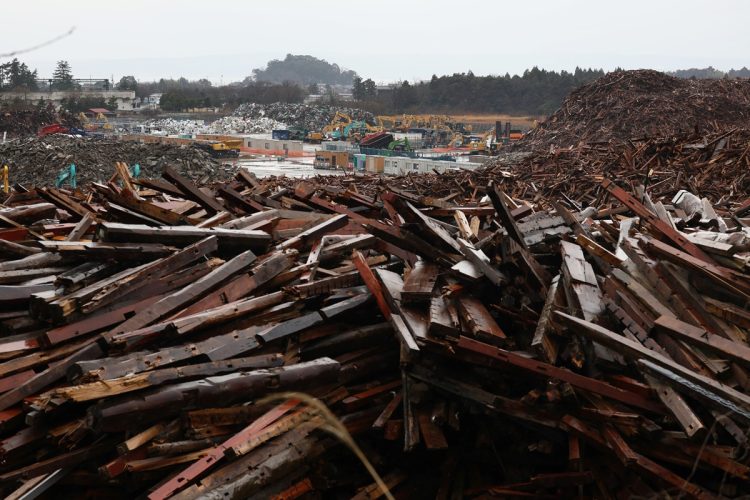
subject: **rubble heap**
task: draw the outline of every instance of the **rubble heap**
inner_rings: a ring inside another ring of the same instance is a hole
[[[80,128],[81,124],[78,118],[64,111],[58,112],[52,104],[25,109],[0,109],[0,139],[5,132],[7,138],[22,137],[32,135],[36,135],[39,129],[44,126],[56,123],[60,123],[66,126]]]
[[[721,207],[686,191],[673,199],[655,199],[639,188],[637,198],[606,178],[599,183],[595,203],[580,211],[581,200],[504,192],[498,183],[481,184],[459,176],[431,191],[436,176],[309,180],[285,186],[280,179],[258,179],[242,169],[232,181],[201,188],[168,167],[160,179],[134,180],[119,166],[116,180],[84,192],[39,188],[13,193],[5,200],[0,235],[0,450],[0,487],[5,496],[37,495],[53,485],[71,496],[127,498],[379,498],[380,486],[338,437],[349,433],[391,493],[398,498],[531,497],[539,498],[738,497],[750,494],[747,430],[750,423],[750,317],[746,310],[750,297],[750,200]],[[301,391],[329,407],[332,415],[313,405]]]
[[[231,177],[234,169],[227,165],[220,164],[206,152],[192,145],[157,144],[122,141],[114,138],[78,137],[55,135],[42,138],[27,138],[0,144],[0,165],[10,165],[10,182],[28,185],[48,186],[54,184],[58,172],[72,163],[76,165],[77,183],[104,182],[112,175],[112,167],[116,161],[122,161],[131,166],[137,163],[141,166],[141,175],[147,177],[158,176],[165,166],[173,166],[192,180],[217,181]]]
[[[256,119],[262,117],[267,117],[292,127],[310,130],[319,130],[330,124],[337,112],[349,115],[354,121],[365,121],[372,125],[376,125],[375,116],[371,113],[360,109],[320,104],[306,104],[284,103],[277,102],[269,104],[246,103],[241,105],[233,112],[234,116]]]
[[[479,168],[471,170],[458,169],[439,174],[426,174],[383,177],[379,175],[333,176],[318,180],[341,189],[354,189],[366,196],[376,197],[384,185],[410,190],[432,198],[456,197],[456,192],[467,198],[492,181],[514,197],[530,200],[547,208],[551,199],[564,198],[584,206],[599,204],[604,193],[599,183],[606,177],[616,178],[630,191],[634,191],[638,184],[645,184],[656,199],[670,199],[684,187],[704,195],[723,208],[750,197],[750,129],[739,129],[673,138],[653,138],[633,141],[623,145],[612,144],[595,146],[583,145],[564,150],[524,152],[514,152],[493,158]],[[279,187],[292,189],[297,181],[291,178],[278,177],[272,180]]]
[[[516,154],[509,162],[500,157],[489,162],[475,174],[474,182],[482,184],[493,178],[518,196],[524,197],[535,196],[542,198],[561,195],[590,204],[596,204],[599,183],[606,176],[619,179],[632,189],[639,183],[646,184],[655,196],[669,198],[683,188],[702,193],[720,204],[732,199],[743,199],[750,196],[750,128],[732,128],[698,135],[690,134],[679,137],[656,137],[629,141],[624,144],[591,145],[583,144],[569,149],[549,151],[539,150],[520,158]]]
[[[274,129],[287,129],[287,125],[267,117],[246,118],[235,116],[226,116],[208,123],[202,120],[185,120],[166,118],[148,120],[145,125],[153,131],[160,131],[168,135],[201,134],[254,134],[271,133]]]
[[[531,131],[517,144],[518,148],[529,150],[570,147],[583,143],[623,143],[633,138],[654,137],[666,137],[691,133],[696,130],[702,133],[717,128],[730,128],[736,126],[746,126],[750,117],[750,79],[703,79],[697,80],[677,78],[652,70],[612,72],[573,91],[564,101],[561,108],[535,129]]]

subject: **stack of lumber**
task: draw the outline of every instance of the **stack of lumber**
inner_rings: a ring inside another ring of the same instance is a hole
[[[286,186],[241,170],[230,183],[200,187],[168,167],[160,179],[133,180],[119,163],[111,180],[85,191],[17,187],[0,210],[0,486],[10,499],[57,495],[122,498],[450,498],[498,496],[625,498],[636,496],[737,497],[750,494],[747,429],[750,422],[749,364],[750,298],[750,201],[727,209],[686,191],[668,199],[654,199],[640,186],[633,193],[603,178],[596,203],[584,208],[577,200],[517,196],[492,182],[439,198],[422,190],[435,176],[414,177],[412,186],[349,180],[347,186],[309,180]]]

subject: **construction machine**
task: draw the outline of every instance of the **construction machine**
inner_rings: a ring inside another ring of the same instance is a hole
[[[390,133],[383,131],[370,134],[362,138],[359,144],[361,148],[383,149],[388,147],[394,140],[394,136]]]
[[[348,114],[337,111],[329,124],[322,129],[322,133],[325,135],[329,135],[333,136],[335,132],[340,138],[342,136],[343,130],[345,127],[351,124],[353,120]]]
[[[308,132],[304,139],[304,141],[310,143],[317,144],[321,143],[324,139],[324,134],[320,132],[319,132],[312,131]]]
[[[400,139],[389,142],[388,149],[392,151],[411,151],[412,149],[407,138]]]
[[[113,129],[112,125],[109,122],[107,118],[104,114],[100,112],[101,113],[97,113],[96,117],[97,123],[102,129],[107,130],[109,131]]]
[[[198,147],[208,152],[213,158],[235,158],[240,156],[240,147],[242,144],[242,140],[226,140],[224,141],[202,141],[196,143]]]
[[[66,126],[59,123],[54,123],[40,128],[37,133],[37,137],[44,137],[50,135],[59,134],[82,135],[80,136],[86,135],[86,131],[82,129],[71,127]]]

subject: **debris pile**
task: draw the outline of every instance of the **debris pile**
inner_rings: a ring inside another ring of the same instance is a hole
[[[262,117],[267,117],[296,128],[318,131],[331,123],[337,113],[345,114],[355,121],[365,121],[371,125],[376,125],[375,116],[371,113],[360,109],[320,104],[310,104],[282,103],[278,102],[269,104],[246,103],[241,105],[233,112],[234,116],[256,119]]]
[[[158,144],[121,141],[114,138],[78,137],[57,135],[41,138],[27,138],[0,144],[0,165],[10,165],[10,182],[26,185],[48,186],[54,184],[58,172],[72,163],[76,164],[77,184],[87,184],[93,182],[106,182],[112,174],[112,165],[119,160],[132,166],[138,163],[141,168],[141,175],[145,177],[158,176],[165,166],[172,166],[191,179],[214,182],[229,178],[235,172],[231,166],[220,164],[205,151],[191,145]]]
[[[85,192],[38,188],[11,194],[4,204],[0,240],[0,353],[0,487],[5,495],[37,494],[53,486],[73,496],[173,498],[378,498],[383,484],[398,498],[531,497],[539,498],[738,497],[750,494],[747,429],[750,424],[750,317],[746,309],[750,296],[750,199],[726,209],[685,191],[673,200],[652,198],[639,188],[637,197],[603,178],[596,203],[579,212],[580,202],[526,192],[504,192],[500,185],[455,177],[431,191],[435,176],[408,176],[388,181],[328,178],[284,185],[286,179],[259,179],[241,169],[232,181],[201,188],[169,167],[160,179],[132,179],[121,164],[114,180]],[[377,479],[355,456],[364,457]]]
[[[651,70],[612,72],[573,91],[564,101],[561,108],[517,143],[516,148],[534,150],[575,146],[582,143],[623,143],[635,138],[680,136],[698,131],[702,133],[719,128],[746,127],[750,116],[750,79],[682,79]]]
[[[516,155],[509,162],[500,157],[489,162],[475,174],[474,182],[482,184],[493,178],[505,185],[518,196],[527,197],[566,196],[584,203],[595,204],[601,180],[605,177],[617,178],[632,189],[639,183],[646,184],[656,197],[671,197],[684,187],[702,194],[719,203],[750,197],[750,128],[733,128],[699,135],[692,134],[680,137],[659,137],[628,141],[624,144],[590,145],[583,144],[569,149],[549,151],[540,150],[523,157]]]
[[[152,119],[143,124],[153,132],[157,131],[168,135],[219,134],[258,134],[271,133],[273,129],[287,129],[287,125],[267,117],[246,118],[235,116],[227,116],[208,123],[202,120],[183,120],[170,118]]]
[[[68,113],[63,111],[59,113],[51,103],[45,106],[38,106],[26,109],[0,109],[0,139],[5,132],[8,138],[21,137],[32,135],[36,135],[39,129],[44,126],[56,123],[60,123],[66,126],[80,128],[81,124],[78,118]]]
[[[599,184],[606,177],[616,178],[632,192],[638,184],[645,184],[656,199],[670,199],[683,188],[687,188],[712,200],[715,204],[724,208],[750,197],[750,129],[745,128],[681,138],[655,138],[633,141],[625,145],[588,146],[584,145],[564,150],[507,153],[492,159],[479,168],[470,170],[454,170],[438,173],[383,177],[379,175],[333,176],[320,181],[344,190],[355,189],[366,196],[375,197],[384,186],[410,190],[434,199],[454,199],[457,192],[462,197],[471,197],[492,181],[514,197],[530,200],[543,206],[550,206],[549,201],[556,198],[565,198],[584,207],[598,204],[605,193]],[[276,186],[292,189],[297,180],[278,176],[273,180]]]

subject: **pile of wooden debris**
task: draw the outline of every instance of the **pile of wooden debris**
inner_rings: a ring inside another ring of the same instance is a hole
[[[697,498],[750,495],[747,429],[750,422],[750,346],[749,201],[718,207],[689,192],[653,202],[643,189],[635,197],[605,178],[589,207],[529,192],[503,192],[501,183],[460,183],[438,199],[424,189],[436,176],[405,178],[390,184],[374,181],[299,182],[282,187],[278,179],[260,181],[242,169],[230,183],[203,189],[169,168],[160,179],[134,181],[122,163],[111,181],[83,192],[17,186],[0,212],[0,434],[0,484],[5,497],[26,498],[49,492],[117,498],[242,498],[355,497],[439,498],[533,496],[538,498],[679,495]],[[391,493],[385,493],[345,442],[347,431]],[[329,407],[333,417],[301,395],[306,393]]]

